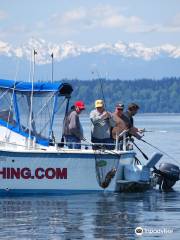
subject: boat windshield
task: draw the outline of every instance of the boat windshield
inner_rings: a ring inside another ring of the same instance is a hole
[[[17,96],[17,103],[19,111],[19,115],[20,125],[21,131],[22,131],[29,134],[29,129],[31,129],[31,136],[32,136],[38,139],[37,140],[41,139],[41,143],[43,139],[44,141],[48,141],[50,133],[51,126],[51,122],[53,118],[54,112],[55,93],[54,92],[46,93],[33,93],[32,110],[31,121],[30,121],[31,99],[31,94],[29,93],[24,93],[18,92],[16,96]]]
[[[16,123],[14,108],[13,107],[9,107],[11,106],[11,100],[12,102],[11,98],[12,94],[8,91],[3,89],[0,89],[0,118],[2,121],[9,122],[13,127]]]

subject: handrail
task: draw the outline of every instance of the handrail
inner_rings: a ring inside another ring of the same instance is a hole
[[[119,147],[119,138],[122,137],[123,137],[123,150],[126,151],[126,133],[129,131],[125,129],[126,130],[123,130],[118,136],[116,133],[116,146],[115,144],[116,147],[115,148],[117,151],[120,150]]]
[[[2,145],[6,147],[7,146],[18,147],[22,147],[23,149],[27,149],[36,150],[44,148],[44,146],[38,145],[38,147],[35,143],[35,139],[32,140],[32,145],[30,146],[27,145],[27,141],[25,144],[20,144],[13,142],[11,142],[0,140],[0,144],[2,147]],[[118,151],[119,150],[123,150],[121,149],[119,147],[119,141],[117,141],[119,138],[123,136],[123,140],[121,141],[123,144],[123,149],[125,152],[126,150],[126,135],[127,131],[124,131],[116,138],[116,143],[96,143],[101,146],[102,144],[102,149],[104,149],[103,146],[114,146],[114,148],[113,149]],[[59,147],[59,144],[62,142],[58,142],[53,145],[47,146],[46,149],[48,149],[50,147],[54,147],[56,149],[64,149],[68,148],[65,143],[65,147]],[[78,143],[82,146],[84,146],[83,150],[84,149],[87,150],[90,149],[86,147],[92,147],[93,143],[89,142],[86,143]],[[72,145],[77,143],[75,142],[71,142]]]
[[[4,141],[0,140],[0,145],[4,144],[2,145],[7,146],[5,145],[9,146],[7,145],[12,146],[21,147],[25,149],[32,149],[30,150],[35,149],[43,149],[41,148],[45,146],[39,147],[41,146],[35,146],[34,143],[31,147],[30,145],[30,148],[28,148],[27,143],[25,145],[12,142]]]

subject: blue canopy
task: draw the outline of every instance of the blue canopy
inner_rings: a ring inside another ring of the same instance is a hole
[[[55,83],[47,82],[37,82],[33,83],[33,92],[59,92],[61,96],[62,95],[70,95],[73,90],[71,85],[67,83],[59,82],[53,82]],[[32,90],[32,83],[28,82],[18,81],[8,80],[0,79],[0,88],[3,89],[13,89],[16,91],[31,92]]]
[[[0,119],[0,125],[4,126],[13,131],[27,138],[35,139],[36,142],[46,146],[48,145],[52,134],[52,128],[54,120],[54,117],[61,105],[62,96],[69,98],[73,90],[72,86],[68,83],[58,82],[50,83],[52,82],[35,82],[33,85],[33,98],[31,103],[32,83],[28,82],[8,80],[0,79]],[[30,117],[30,110],[31,112],[31,120]]]

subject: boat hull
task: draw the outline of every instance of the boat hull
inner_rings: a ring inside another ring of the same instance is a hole
[[[93,151],[90,152],[86,151],[70,151],[66,150],[57,152],[48,152],[46,150],[42,151],[0,151],[0,192],[3,193],[51,193],[82,191],[103,191],[104,189],[99,186],[96,176],[96,168],[95,155]],[[119,162],[118,166],[118,170],[115,176],[112,180],[107,189],[109,191],[116,191],[116,183],[117,179],[122,179],[124,165],[131,164],[135,153],[126,152],[118,155]],[[104,159],[108,161],[112,159],[112,154],[104,154]]]

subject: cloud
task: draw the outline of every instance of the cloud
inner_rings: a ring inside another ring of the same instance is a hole
[[[87,17],[87,13],[85,9],[83,8],[77,8],[79,9],[75,9],[64,13],[61,19],[62,21],[62,23],[66,24],[71,23],[75,21],[80,21],[86,18]]]
[[[143,19],[137,15],[128,15],[124,9],[119,6],[115,6],[108,4],[103,5],[97,5],[93,7],[88,8],[83,5],[77,8],[72,8],[66,11],[60,11],[55,12],[48,17],[47,14],[45,19],[38,19],[38,21],[30,22],[26,23],[22,21],[21,23],[17,24],[14,21],[10,26],[10,24],[5,28],[1,29],[1,39],[11,39],[13,42],[13,39],[18,42],[25,42],[31,37],[47,39],[55,39],[53,40],[62,39],[72,39],[70,40],[79,38],[84,39],[87,33],[90,34],[87,36],[93,36],[96,41],[96,33],[100,34],[103,33],[103,36],[108,36],[111,29],[112,30],[116,30],[123,33],[128,33],[132,34],[137,33],[154,33],[161,32],[165,33],[172,32],[180,32],[180,14],[173,17],[169,22],[165,24],[159,23],[151,23],[147,22]],[[7,17],[6,13],[0,10],[0,19]]]
[[[7,18],[7,13],[5,11],[1,10],[0,11],[0,20]]]
[[[124,9],[119,8],[109,5],[99,5],[89,9],[82,7],[65,12],[62,14],[54,14],[49,20],[49,24],[55,31],[60,30],[62,35],[63,33],[69,35],[73,34],[82,33],[82,31],[91,31],[96,30],[101,31],[108,31],[111,29],[115,29],[130,33],[143,33],[163,31],[163,26],[159,24],[151,24],[146,22],[138,16],[134,15],[126,15],[122,13]],[[45,23],[44,26],[48,26]]]
[[[62,14],[57,14],[52,17],[49,22],[52,24],[52,19],[53,21],[54,28],[59,27],[63,32],[68,33],[75,33],[80,32],[84,30],[92,30],[97,29],[102,30],[117,29],[121,30],[125,32],[134,33],[167,32],[180,32],[180,14],[178,14],[168,21],[170,22],[165,24],[159,23],[149,23],[144,20],[138,16],[134,15],[126,15],[122,13],[124,9],[119,8],[109,5],[98,5],[89,9],[83,7],[72,9]]]
[[[172,19],[170,19],[166,23],[162,24],[155,24],[150,26],[149,31],[151,32],[168,33],[180,33],[180,14],[175,15]]]
[[[40,19],[36,22],[33,22],[26,24],[22,22],[18,25],[14,23],[6,28],[1,29],[1,36],[4,36],[3,39],[15,39],[18,41],[24,42],[31,37],[49,39],[71,39],[76,38],[80,35],[88,33],[93,35],[98,33],[96,32],[103,32],[104,35],[109,34],[109,30],[115,30],[124,32],[129,33],[137,33],[173,31],[179,31],[179,26],[180,18],[178,15],[174,18],[172,22],[172,26],[165,26],[158,24],[153,24],[153,25],[146,23],[143,19],[138,16],[134,15],[130,15],[124,14],[124,8],[118,7],[104,4],[106,5],[99,5],[92,7],[88,8],[83,6],[76,8],[72,8],[64,12],[58,11],[45,19]],[[0,19],[7,15],[2,11],[0,11]]]
[[[59,13],[57,14],[53,14],[49,19],[47,24],[52,27],[53,30],[54,28],[54,31],[61,31],[61,34],[65,34],[66,35],[71,34],[75,34],[87,29],[95,27],[94,26],[94,19],[93,14],[90,14],[86,8],[82,7],[76,9],[72,9],[63,13],[64,14]]]
[[[175,15],[172,20],[172,26],[180,28],[180,13],[176,15]]]
[[[134,29],[134,31],[136,27],[136,30],[138,25],[139,27],[142,23],[142,20],[139,18],[135,16],[127,17],[126,17],[122,15],[112,15],[114,16],[110,16],[107,18],[102,20],[102,25],[103,27],[114,28],[123,28],[129,31],[131,31],[131,29]]]
[[[105,5],[105,6],[100,5],[89,9],[82,7],[65,12],[62,14],[53,14],[49,20],[49,24],[62,29],[71,29],[73,33],[75,30],[79,32],[83,30],[92,29],[98,29],[96,28],[102,29],[117,28],[122,29],[125,31],[138,31],[138,26],[140,30],[144,24],[143,20],[136,16],[126,16],[122,15],[120,9],[116,9],[116,8],[109,5]]]

